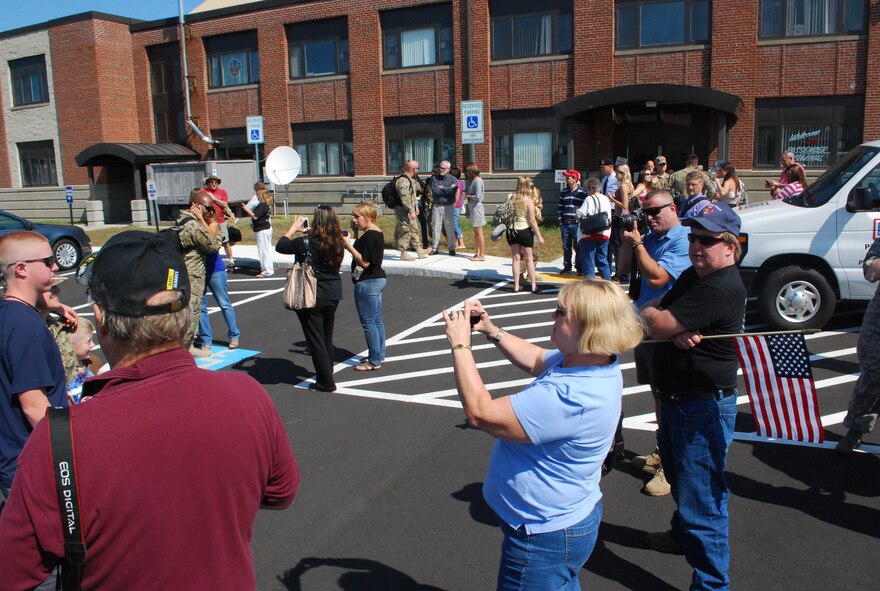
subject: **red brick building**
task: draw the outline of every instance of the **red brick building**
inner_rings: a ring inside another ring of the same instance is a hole
[[[84,148],[99,142],[183,142],[205,158],[253,158],[245,136],[245,117],[263,115],[266,153],[276,146],[293,145],[303,158],[302,187],[375,180],[398,170],[403,160],[414,156],[426,166],[446,157],[461,166],[470,159],[470,147],[461,143],[460,101],[483,100],[484,142],[475,146],[475,160],[490,180],[523,173],[551,180],[554,168],[596,169],[600,157],[627,157],[635,170],[647,159],[663,153],[675,169],[694,151],[705,165],[721,158],[762,179],[776,169],[779,152],[791,148],[812,172],[826,167],[855,144],[880,137],[880,78],[866,75],[880,64],[880,2],[865,0],[539,0],[348,0],[294,1],[264,0],[187,16],[185,43],[193,120],[207,135],[224,140],[218,147],[205,143],[186,126],[177,19],[141,23],[95,14],[47,24],[50,39],[61,170],[58,185],[86,183],[86,172],[73,161]],[[9,162],[18,156],[9,141],[0,142],[0,186],[19,188]],[[0,121],[0,136],[9,133],[9,118]]]

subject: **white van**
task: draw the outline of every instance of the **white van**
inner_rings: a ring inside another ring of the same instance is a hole
[[[849,152],[791,202],[778,200],[754,203],[737,208],[742,220],[741,242],[744,253],[740,263],[741,274],[751,294],[756,295],[762,316],[771,326],[781,329],[820,328],[831,318],[838,300],[870,300],[876,288],[863,278],[862,262],[868,249],[880,231],[880,140],[860,145]]]

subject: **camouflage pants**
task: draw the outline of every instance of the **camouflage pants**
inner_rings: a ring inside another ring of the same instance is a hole
[[[202,300],[204,296],[205,286],[205,277],[194,278],[190,277],[190,307],[192,315],[191,323],[184,340],[184,347],[188,349],[193,343],[198,332],[199,319],[201,314]]]
[[[861,373],[855,385],[844,421],[844,426],[848,429],[868,434],[873,428],[880,412],[880,294],[875,294],[865,313],[857,345],[857,354]]]
[[[395,230],[395,242],[399,250],[404,251],[421,248],[421,238],[417,222],[410,219],[406,211],[403,207],[395,207],[395,213],[397,224]]]

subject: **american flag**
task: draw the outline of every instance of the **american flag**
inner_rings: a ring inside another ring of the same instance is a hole
[[[819,414],[817,397],[804,336],[799,333],[758,336],[741,336],[735,338],[739,360],[742,368],[753,416],[760,436],[818,443],[823,443],[824,433]]]

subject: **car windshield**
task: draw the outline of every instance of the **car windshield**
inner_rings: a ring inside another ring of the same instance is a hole
[[[880,151],[879,147],[859,146],[848,153],[820,176],[816,181],[811,184],[800,194],[799,198],[795,198],[790,201],[792,205],[804,207],[819,207],[828,202],[856,173],[864,168]]]

